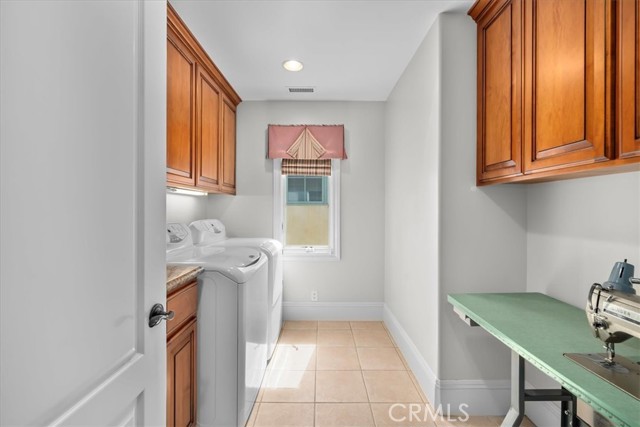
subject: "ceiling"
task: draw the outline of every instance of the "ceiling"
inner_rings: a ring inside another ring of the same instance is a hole
[[[466,13],[473,0],[341,0],[325,1],[303,0],[171,0],[171,3],[222,72],[239,94],[243,100],[334,100],[385,101],[438,15],[445,11]],[[296,73],[285,71],[281,62],[293,58],[304,62],[304,69]],[[289,93],[288,87],[314,87],[315,93]]]

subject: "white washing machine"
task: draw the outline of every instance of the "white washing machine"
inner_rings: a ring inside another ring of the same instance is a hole
[[[205,270],[198,278],[199,297],[197,314],[198,378],[198,407],[197,422],[200,427],[244,427],[255,402],[267,366],[267,337],[265,322],[267,317],[268,275],[267,259],[258,249],[247,247],[206,246],[194,247],[189,227],[185,224],[167,224],[167,264],[190,265],[202,266]]]
[[[190,226],[194,242],[197,246],[221,245],[226,246],[247,246],[259,248],[268,258],[269,273],[268,314],[268,360],[272,357],[282,326],[283,310],[282,306],[283,282],[283,246],[281,242],[270,238],[228,238],[226,228],[222,222],[216,219],[193,221]]]

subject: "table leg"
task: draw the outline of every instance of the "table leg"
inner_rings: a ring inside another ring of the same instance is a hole
[[[519,354],[512,350],[511,355],[511,406],[509,411],[503,421],[500,427],[519,427],[524,417],[525,407],[525,396],[524,389],[525,385],[524,380],[524,359]]]

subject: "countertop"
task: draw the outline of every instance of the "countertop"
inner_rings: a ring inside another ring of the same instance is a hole
[[[448,295],[448,301],[455,307],[543,372],[618,426],[637,426],[640,419],[640,403],[635,398],[595,375],[563,355],[565,353],[603,353],[601,341],[595,338],[588,323],[584,310],[539,293],[478,293]],[[616,346],[616,353],[635,360],[640,354],[640,341],[634,338]]]
[[[187,266],[173,265],[166,267],[167,275],[167,280],[166,284],[167,288],[167,294],[172,292],[193,281],[204,269],[198,266]]]

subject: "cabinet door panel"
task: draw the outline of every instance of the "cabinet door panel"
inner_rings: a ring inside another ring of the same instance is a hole
[[[236,182],[236,120],[236,115],[235,108],[231,102],[223,97],[222,112],[223,139],[222,162],[222,191],[235,194]]]
[[[544,157],[551,149],[586,140],[585,130],[586,80],[585,72],[586,66],[585,48],[584,44],[586,27],[584,0],[564,0],[562,1],[541,1],[536,3],[536,21],[540,23],[552,23],[558,20],[563,24],[544,26],[544,30],[536,31],[535,86],[534,100],[536,108],[535,122],[536,138],[536,146],[538,157]]]
[[[220,128],[219,129],[221,95],[220,90],[211,77],[202,67],[198,67],[197,123],[198,149],[197,186],[203,188],[217,190],[219,183],[219,170]]]
[[[173,183],[195,185],[195,137],[194,114],[195,74],[196,62],[195,58],[178,38],[169,29],[167,43],[167,181]]]
[[[192,318],[196,316],[198,296],[197,280],[176,291],[167,296],[167,311],[174,311],[175,315],[173,319],[166,324],[166,331],[168,336],[185,325]]]
[[[486,47],[485,52],[485,111],[486,115],[485,122],[485,139],[493,143],[486,147],[485,160],[488,166],[505,162],[512,162],[511,147],[511,120],[500,120],[496,118],[507,118],[511,116],[511,81],[512,77],[511,54],[511,28],[512,24],[511,13],[511,4],[485,30]]]
[[[196,400],[197,396],[196,377],[196,319],[193,319],[185,328],[167,342],[167,425],[171,427],[180,427],[195,426],[197,409]]]
[[[635,137],[637,144],[640,137],[640,0],[636,0],[635,5],[635,27],[634,36],[627,36],[627,39],[633,39],[635,43],[635,61],[633,61],[635,68],[635,94],[636,92],[635,105],[636,131]],[[632,3],[628,0],[624,3]]]
[[[606,63],[606,27],[605,23],[607,2],[603,0],[533,0],[525,3],[525,113],[524,124],[525,172],[541,169],[591,163],[606,160],[611,156],[608,139],[605,135],[605,124],[607,105],[605,96],[611,96],[605,88],[608,82],[605,75]]]
[[[478,166],[478,182],[494,178],[521,174],[521,134],[520,130],[521,76],[521,0],[497,2],[494,9],[478,23]]]
[[[626,158],[640,156],[640,0],[621,0],[618,4],[618,20],[619,24],[618,41],[619,56],[618,109],[619,128],[618,139],[618,147],[619,157]]]

